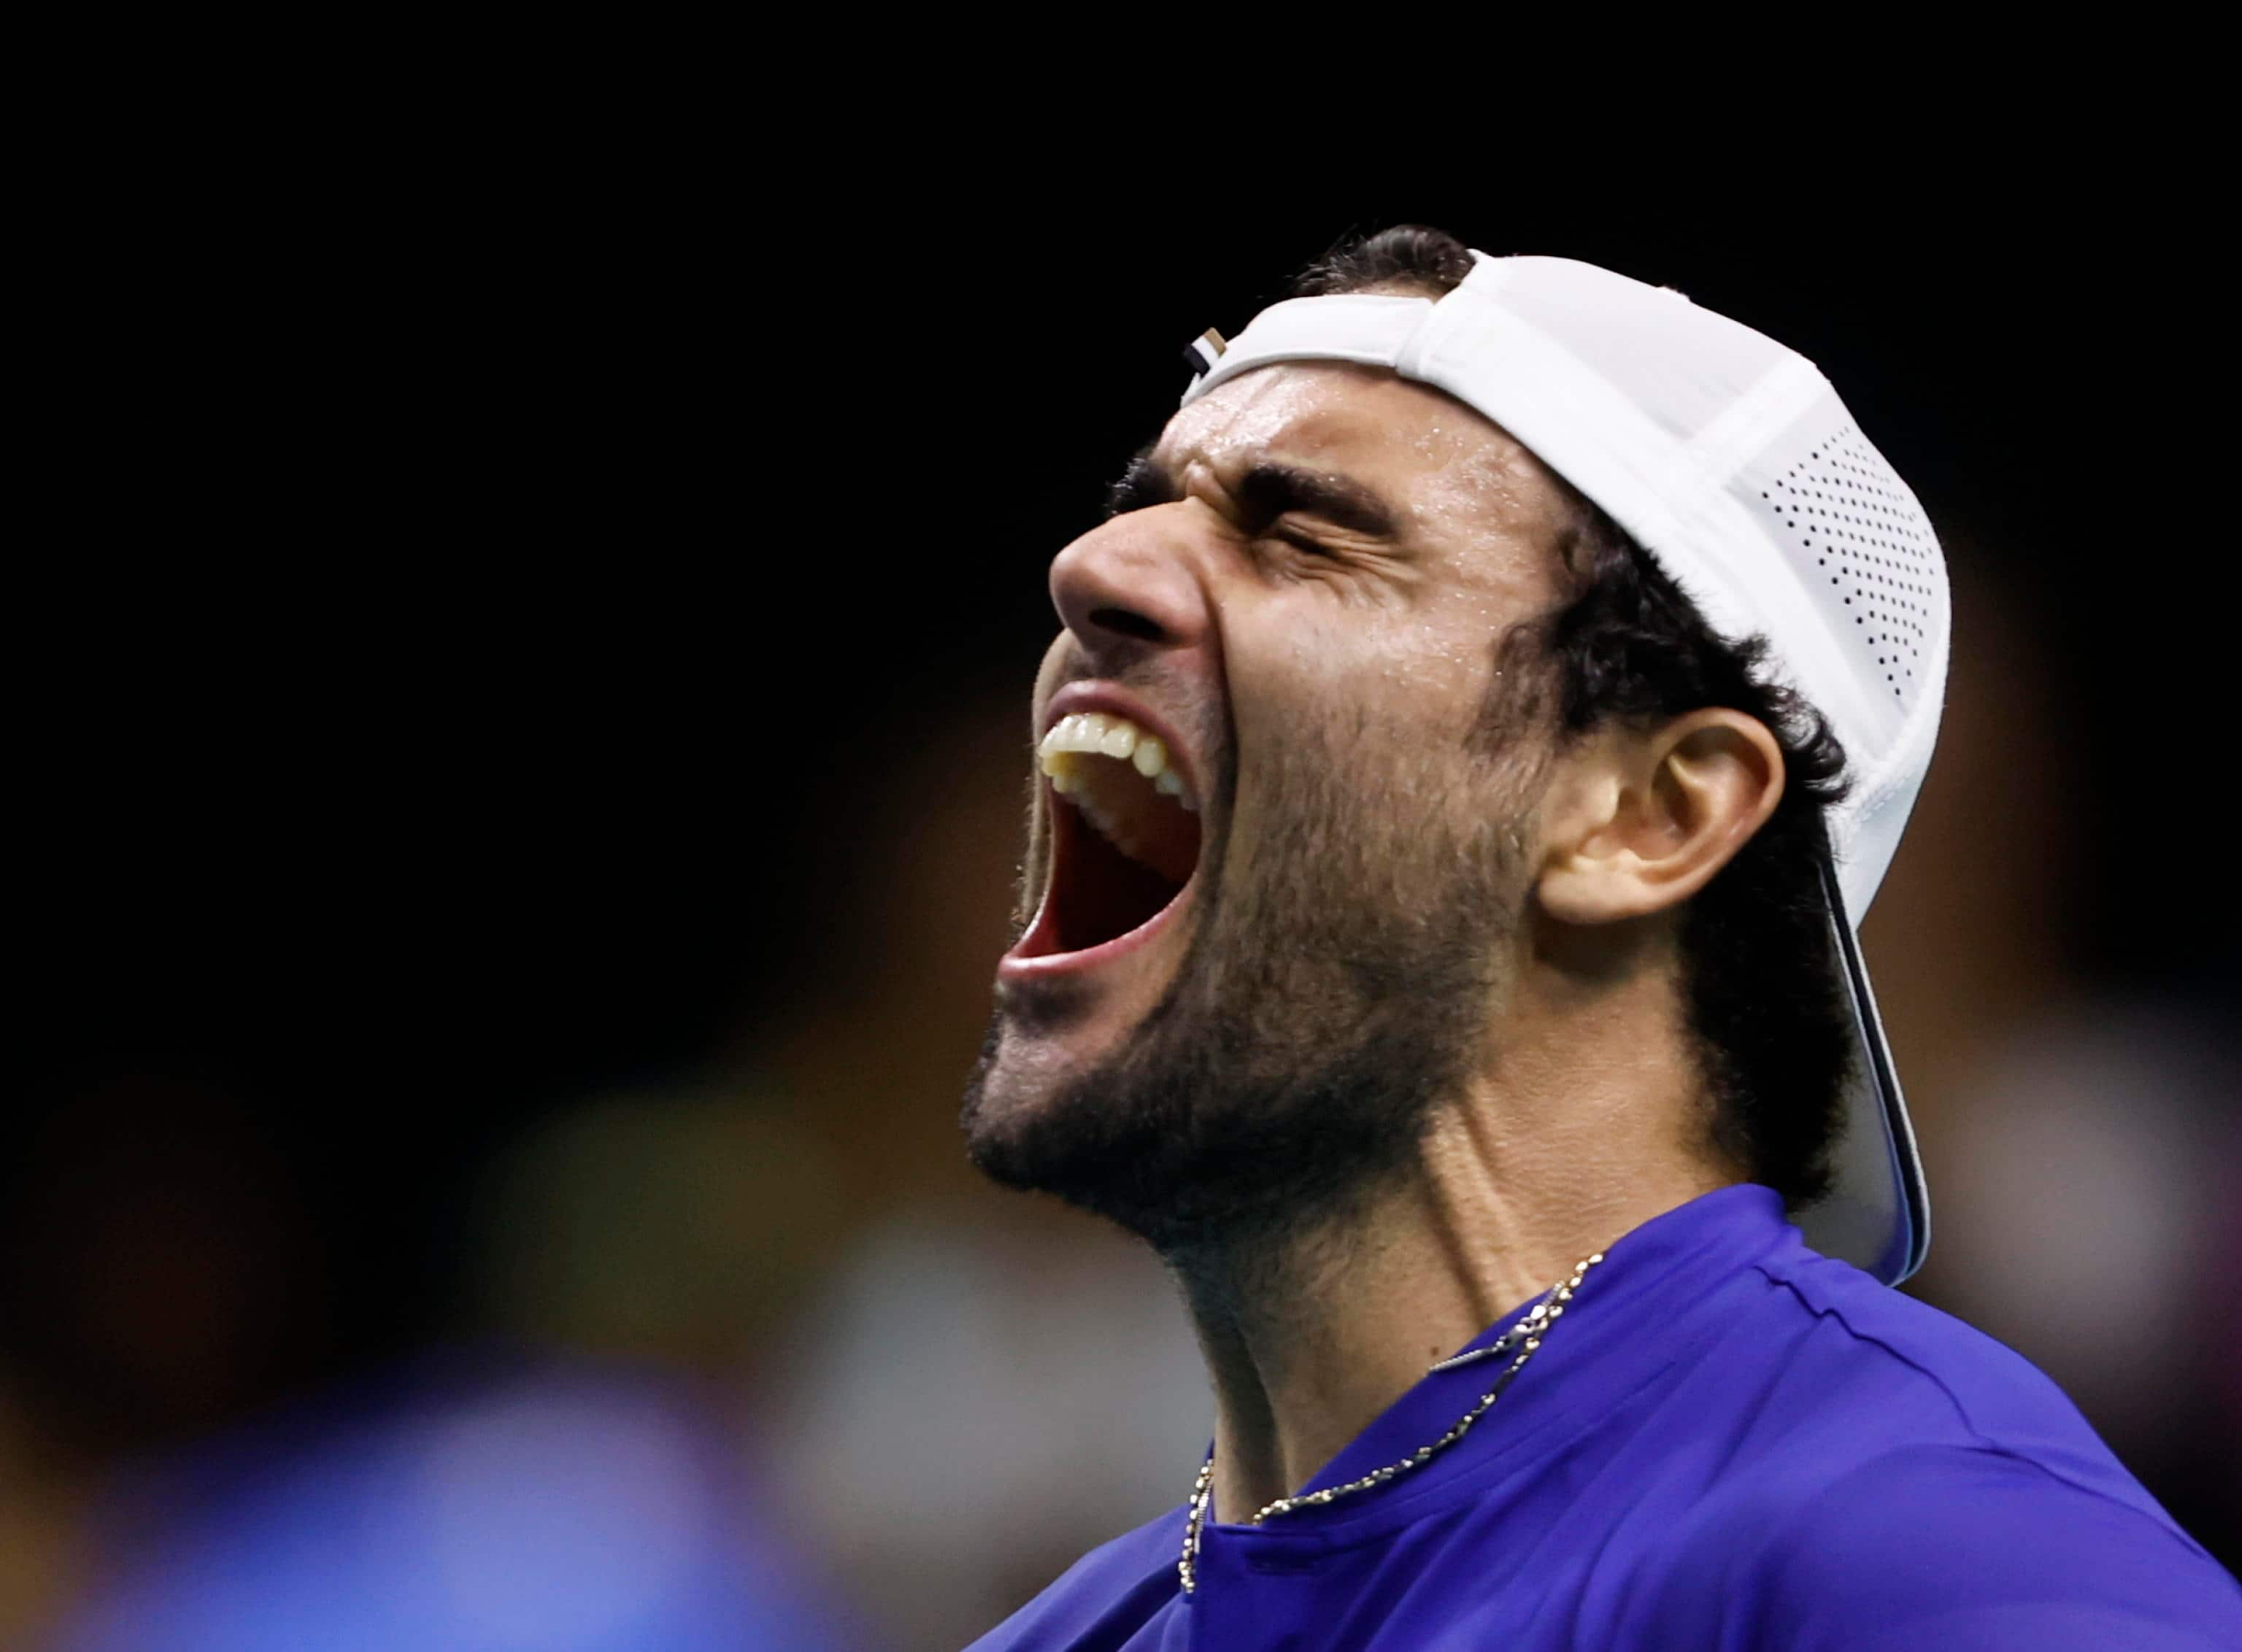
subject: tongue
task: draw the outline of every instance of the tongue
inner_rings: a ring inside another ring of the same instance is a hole
[[[1055,877],[1050,894],[1046,937],[1051,952],[1077,951],[1118,937],[1155,917],[1178,892],[1182,884],[1121,852],[1069,804],[1059,801],[1055,807]]]

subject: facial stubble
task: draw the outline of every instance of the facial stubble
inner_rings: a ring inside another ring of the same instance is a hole
[[[999,1108],[989,1091],[1008,1031],[1030,1024],[999,1010],[967,1091],[963,1117],[970,1159],[999,1184],[1049,1193],[1116,1222],[1171,1259],[1273,1237],[1326,1218],[1405,1163],[1442,1098],[1456,1096],[1484,1041],[1523,894],[1518,870],[1544,769],[1512,741],[1495,756],[1460,751],[1427,762],[1422,745],[1357,716],[1255,764],[1252,789],[1257,829],[1242,864],[1211,840],[1204,851],[1195,937],[1166,993],[1108,1056],[1039,1096]],[[1236,774],[1225,751],[1218,819],[1235,820]]]

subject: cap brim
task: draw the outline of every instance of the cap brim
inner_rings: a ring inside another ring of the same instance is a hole
[[[1850,1009],[1856,1053],[1831,1156],[1832,1184],[1828,1196],[1796,1214],[1797,1223],[1813,1249],[1855,1265],[1888,1285],[1897,1285],[1916,1271],[1927,1252],[1930,1232],[1928,1195],[1916,1144],[1856,936],[1833,869],[1825,856],[1820,869],[1833,946]]]

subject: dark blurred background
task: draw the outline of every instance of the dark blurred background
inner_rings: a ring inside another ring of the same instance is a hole
[[[1053,628],[1044,571],[1183,389],[1180,344],[1210,324],[1234,332],[1293,269],[1349,231],[1430,221],[1487,250],[1575,255],[1678,289],[1813,356],[1930,512],[1951,560],[1958,636],[1942,751],[1865,936],[1937,1203],[1937,1245],[1916,1289],[2042,1363],[2170,1508],[2231,1566],[2242,1553],[2236,880],[2225,862],[2233,610],[2215,300],[2196,191],[2151,139],[1936,130],[1922,160],[1796,146],[1740,185],[1569,158],[1339,168],[1317,143],[1237,145],[1202,119],[1111,159],[1088,151],[1095,110],[970,122],[932,98],[861,159],[834,127],[780,138],[687,100],[429,140],[400,110],[341,135],[205,111],[185,135],[111,155],[52,245],[59,370],[41,399],[30,467],[44,501],[14,562],[22,977],[0,1207],[0,1642],[254,1646],[413,1606],[467,1646],[957,1646],[1091,1545],[1181,1501],[1209,1424],[1192,1350],[1156,1266],[1088,1221],[981,1186],[961,1160],[954,1113],[1007,929],[1033,667]]]

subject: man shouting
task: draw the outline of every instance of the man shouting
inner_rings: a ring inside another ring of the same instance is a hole
[[[1930,760],[1950,643],[1945,566],[1923,512],[1809,361],[1677,294],[1567,259],[1485,257],[1439,232],[1405,227],[1334,253],[1232,341],[1203,335],[1182,407],[1116,487],[1108,520],[1056,557],[1050,584],[1062,622],[1033,696],[1038,768],[1018,940],[997,967],[996,1021],[963,1112],[972,1159],[1003,1184],[1053,1193],[1138,1233],[1170,1266],[1196,1327],[1216,1400],[1212,1445],[1171,1513],[1094,1551],[980,1645],[985,1649],[2180,1648],[2242,1645],[2242,1593],[2128,1475],[2050,1382],[2007,1349],[1896,1291],[1929,1239],[1923,1179],[1855,937]]]

